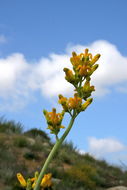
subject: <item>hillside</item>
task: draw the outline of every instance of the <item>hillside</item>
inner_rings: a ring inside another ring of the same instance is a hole
[[[41,167],[50,151],[53,145],[52,141],[45,132],[35,128],[25,132],[23,132],[23,128],[21,124],[13,121],[7,121],[1,118],[0,123],[0,190],[22,190],[16,178],[16,174],[19,172],[23,174],[27,178],[33,176],[35,171],[40,171]],[[52,189],[59,190],[89,190],[102,190],[112,186],[121,185],[127,186],[127,171],[122,171],[120,168],[109,165],[105,160],[97,160],[88,154],[80,155],[72,143],[64,143],[61,148],[57,153],[50,165],[47,172],[51,172],[53,176],[54,188]]]

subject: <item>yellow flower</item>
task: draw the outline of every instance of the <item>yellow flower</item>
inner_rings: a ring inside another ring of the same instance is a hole
[[[59,97],[59,101],[58,101],[62,106],[64,110],[64,111],[68,111],[67,101],[68,101],[66,97],[63,97],[60,93]]]
[[[18,180],[20,183],[22,187],[26,187],[27,185],[26,181],[22,175],[21,173],[17,173],[17,176]]]
[[[59,95],[59,102],[63,107],[64,111],[67,112],[71,113],[72,110],[76,110],[77,113],[81,112],[82,110],[83,112],[83,108],[85,111],[86,106],[87,108],[90,103],[91,98],[90,100],[89,98],[87,102],[87,99],[91,94],[91,92],[95,90],[94,87],[95,86],[90,86],[90,82],[88,81],[86,81],[83,87],[82,89],[81,87],[82,98],[80,97],[79,96],[77,93],[75,93],[73,98],[71,97],[68,99],[64,97],[61,95]],[[82,101],[83,99],[86,100],[86,102],[82,104]],[[52,131],[52,126],[50,126],[49,127]]]
[[[85,110],[92,102],[93,100],[94,99],[91,98],[87,99],[87,100],[82,106],[82,111],[86,111]]]
[[[100,54],[96,54],[98,55],[95,55],[93,59],[92,59],[90,64],[92,65],[96,62],[97,62],[101,55]]]
[[[65,78],[68,82],[73,83],[75,82],[75,76],[71,70],[67,68],[64,68],[64,71],[66,75]]]
[[[59,125],[61,122],[63,118],[63,114],[61,113],[56,113],[56,109],[54,108],[53,107],[52,112],[46,112],[48,111],[44,112],[44,114],[45,116],[49,125],[54,125],[52,126],[56,125]]]
[[[39,174],[38,172],[35,172],[35,177],[33,178],[28,178],[26,183],[26,181],[22,175],[21,173],[17,173],[17,176],[18,180],[23,188],[34,189],[35,186],[38,178]],[[44,188],[51,187],[52,185],[52,174],[50,173],[47,174],[46,173],[42,179],[40,187],[41,186]]]
[[[47,174],[46,173],[42,179],[41,184],[40,186],[44,188],[52,186],[52,174],[50,173]],[[37,179],[33,178],[31,179],[34,179],[34,184],[33,182],[32,188],[34,188],[36,184]]]
[[[43,112],[47,121],[48,126],[48,130],[49,128],[52,134],[56,134],[57,135],[60,129],[60,128],[64,128],[64,126],[61,126],[62,120],[63,120],[64,112],[63,110],[62,113],[56,113],[56,109],[54,108],[53,107],[52,112],[47,112],[45,109]]]
[[[83,76],[87,76],[88,72],[92,70],[91,69],[89,66],[85,65],[79,65],[77,69],[79,74],[79,75],[83,77]]]
[[[67,105],[68,105],[68,108],[73,109],[77,109],[81,106],[82,102],[82,99],[80,97],[79,98],[77,94],[74,94],[74,98],[69,98]]]
[[[31,182],[35,182],[32,184],[32,188],[34,188],[36,184],[39,174],[37,170],[35,173],[35,177],[33,178],[31,178]]]
[[[60,93],[59,98],[59,103],[63,105],[66,104],[67,100],[67,98],[62,96]]]
[[[94,86],[90,86],[90,81],[86,81],[82,89],[82,96],[85,101],[88,97],[90,97],[92,92],[96,90],[95,89]]]
[[[70,59],[71,62],[74,67],[77,67],[79,64],[81,60],[81,55],[78,55],[74,52],[72,52],[72,57]]]
[[[43,188],[50,187],[52,186],[52,182],[51,177],[52,179],[52,174],[50,172],[49,174],[45,174],[42,180],[41,185]]]
[[[85,48],[85,52],[78,55],[74,52],[72,54],[72,58],[71,56],[70,60],[73,66],[73,68],[75,72],[78,71],[78,74],[81,76],[86,76],[88,72],[92,70],[92,67],[95,63],[100,57],[100,54],[98,54],[93,57],[91,53],[87,52],[90,50],[86,49]],[[67,79],[66,76],[65,78]],[[67,71],[67,68],[66,69]],[[73,76],[74,78],[74,75]]]

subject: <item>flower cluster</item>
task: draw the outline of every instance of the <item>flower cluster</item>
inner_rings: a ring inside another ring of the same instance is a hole
[[[79,97],[77,93],[75,93],[73,99],[72,97],[68,99],[67,98],[62,96],[63,95],[59,95],[59,102],[62,106],[64,111],[67,112],[71,113],[72,110],[75,110],[77,114],[80,113],[80,112],[85,110],[88,106],[89,105],[90,105],[93,99],[91,98],[87,99],[87,100],[86,102],[82,104],[82,98]]]
[[[75,73],[75,77],[76,79],[82,77],[87,77],[91,76],[92,73],[97,69],[98,65],[99,64],[95,64],[98,59],[99,59],[100,55],[101,54],[97,54],[97,55],[93,57],[91,53],[87,52],[90,50],[86,49],[85,48],[85,53],[82,53],[78,55],[74,52],[72,54],[72,58],[71,56],[70,60],[73,66],[73,69]]]
[[[26,189],[29,190],[35,189],[33,188],[35,187],[39,174],[38,172],[35,172],[35,174],[34,178],[27,178],[29,179],[25,180],[21,173],[18,173],[17,175],[18,181],[19,181],[21,186]],[[46,173],[42,179],[41,184],[40,186],[44,189],[43,190],[52,186],[52,174],[50,173],[47,174]]]
[[[45,109],[43,112],[47,121],[48,127],[46,128],[51,130],[49,131],[53,134],[57,135],[61,128],[63,128],[65,127],[61,125],[64,115],[65,112],[63,110],[62,113],[56,113],[56,109],[54,108],[53,107],[52,112],[47,112]]]
[[[66,74],[65,78],[67,81],[74,85],[75,89],[75,91],[77,91],[79,97],[84,98],[82,99],[87,100],[88,97],[90,97],[92,92],[95,91],[94,86],[90,86],[90,82],[91,78],[90,78],[94,71],[98,68],[98,64],[95,64],[98,59],[99,59],[100,55],[101,54],[98,54],[93,57],[91,53],[89,53],[88,49],[85,49],[85,52],[78,55],[74,52],[72,53],[72,57],[70,59],[71,62],[73,67],[73,71],[67,68],[64,68],[65,76]],[[85,81],[84,85],[82,86],[83,81]]]
[[[85,49],[85,52],[78,55],[74,52],[73,51],[72,56],[70,59],[71,63],[73,67],[73,71],[67,68],[64,68],[65,75],[65,79],[72,84],[75,88],[75,92],[74,97],[67,98],[60,94],[59,96],[59,100],[58,102],[62,105],[63,109],[62,113],[56,113],[56,109],[53,109],[52,112],[48,112],[45,110],[44,109],[44,114],[47,121],[48,127],[49,130],[50,128],[51,133],[55,134],[57,137],[57,135],[60,130],[60,128],[64,128],[61,124],[65,112],[66,112],[70,113],[71,117],[75,112],[76,116],[81,112],[85,110],[91,103],[93,99],[91,98],[90,97],[92,92],[96,90],[95,89],[93,85],[92,87],[90,83],[92,73],[98,68],[98,64],[95,64],[98,59],[99,59],[100,55],[101,54],[98,54],[93,57],[91,53],[89,53],[88,49]]]
[[[99,59],[100,55],[101,54],[98,54],[93,57],[91,53],[89,53],[88,49],[85,49],[85,52],[78,55],[74,52],[73,51],[72,56],[70,59],[71,62],[73,67],[73,71],[67,68],[64,68],[65,75],[65,79],[69,82],[74,85],[76,93],[74,94],[74,98],[70,98],[68,99],[65,97],[61,95],[59,95],[59,102],[62,106],[64,111],[67,112],[71,113],[72,110],[74,110],[78,113],[85,110],[92,101],[92,98],[88,98],[90,97],[92,92],[96,90],[95,89],[94,86],[91,86],[90,83],[91,78],[90,77],[94,71],[98,68],[98,64],[95,64],[98,59]],[[82,104],[82,101],[85,100],[86,102]],[[83,83],[84,81],[84,85]]]

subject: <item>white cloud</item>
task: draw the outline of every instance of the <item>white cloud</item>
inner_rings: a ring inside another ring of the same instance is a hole
[[[0,36],[0,43],[6,43],[7,41],[6,37],[2,34]]]
[[[42,94],[49,97],[58,95],[59,93],[63,93],[67,94],[72,88],[71,84],[68,84],[64,78],[64,74],[63,69],[65,67],[70,67],[69,60],[69,56],[67,55],[61,55],[51,54],[48,59],[41,59],[38,64],[35,70],[34,71],[34,77],[37,78],[38,81],[37,82],[35,78],[32,82],[31,80],[30,82],[38,84],[38,88],[41,90]]]
[[[31,89],[29,87],[27,83],[28,76],[30,72],[30,66],[26,61],[23,55],[18,53],[8,56],[6,59],[0,59],[0,110],[11,110],[23,107],[27,102],[28,99],[30,99],[30,93]]]
[[[25,60],[22,54],[14,54],[4,59],[0,59],[0,96],[6,97],[13,92],[14,92],[18,93],[20,84],[17,88],[17,82],[20,83],[22,82],[24,77],[23,73],[27,71],[28,67],[28,65]]]
[[[78,45],[69,47],[67,47],[65,55],[58,55],[54,54],[50,55],[49,59],[45,60],[42,59],[39,65],[38,69],[40,73],[41,79],[43,74],[44,78],[44,79],[41,86],[40,85],[41,90],[45,95],[54,96],[59,93],[63,93],[67,94],[72,91],[71,90],[70,85],[65,81],[64,77],[63,68],[66,67],[70,67],[71,69],[71,63],[70,65],[69,59],[71,52],[75,50],[75,51],[79,53],[84,51],[84,50],[87,46],[93,54],[101,53],[101,57],[98,62],[100,66],[99,66],[98,70],[94,73],[92,81],[95,86],[96,86],[96,90],[95,95],[100,96],[110,93],[110,89],[117,86],[117,91],[122,92],[118,88],[118,87],[122,87],[122,83],[127,83],[127,57],[122,56],[115,46],[107,41],[104,41],[100,40],[102,41],[97,41],[89,45],[85,46]]]
[[[71,84],[67,83],[64,77],[63,67],[71,67],[69,59],[72,51],[82,52],[87,46],[93,54],[101,53],[101,59],[97,62],[101,65],[95,73],[93,77],[92,83],[96,86],[96,96],[101,96],[107,94],[105,93],[110,93],[111,87],[115,89],[116,88],[119,92],[126,91],[127,75],[127,57],[122,56],[114,45],[106,41],[100,40],[86,46],[81,45],[77,45],[67,46],[66,53],[61,55],[57,54],[51,54],[46,58],[41,58],[40,60],[33,63],[28,62],[21,53],[16,53],[11,55],[6,58],[0,59],[0,107],[9,105],[11,99],[11,110],[14,102],[16,106],[20,103],[20,107],[26,103],[28,99],[34,97],[34,92],[39,91],[46,97],[52,97],[57,95],[62,92],[64,95],[68,95],[72,90]],[[123,89],[122,85],[124,84],[124,90],[120,90]]]
[[[122,143],[115,139],[109,138],[104,138],[98,139],[94,137],[91,137],[89,138],[88,139],[89,152],[94,155],[94,156],[100,158],[98,157],[102,157],[110,153],[114,153],[119,152],[125,150],[126,150],[125,144],[124,146]]]

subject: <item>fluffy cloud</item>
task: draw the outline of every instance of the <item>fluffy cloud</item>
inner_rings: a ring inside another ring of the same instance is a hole
[[[26,62],[23,55],[16,53],[18,54],[13,54],[5,59],[0,59],[0,109],[3,110],[11,110],[23,107],[27,102],[27,100],[26,100],[29,96],[30,89],[29,88],[26,82],[27,80],[28,74],[30,70],[29,64]]]
[[[69,64],[69,58],[71,54],[72,51],[75,51],[79,53],[83,51],[86,47],[88,47],[93,54],[101,53],[101,57],[99,61],[97,62],[101,65],[100,66],[96,72],[94,74],[92,82],[96,86],[96,90],[95,94],[96,96],[100,96],[105,95],[105,94],[110,92],[110,87],[114,87],[116,89],[121,92],[125,92],[125,87],[124,87],[124,91],[119,90],[123,87],[121,86],[125,81],[127,84],[127,73],[126,75],[127,67],[127,58],[121,55],[120,53],[115,46],[110,43],[106,41],[97,41],[87,46],[80,46],[82,45],[71,46],[67,47],[66,52],[66,54],[64,55],[51,54],[48,59],[42,59],[37,66],[36,71],[34,74],[41,77],[40,78],[41,84],[39,85],[39,89],[40,87],[42,93],[47,96],[55,96],[59,93],[69,94],[72,90],[72,86],[65,81],[64,77],[63,68],[67,67],[71,68],[71,64]]]
[[[88,140],[89,150],[89,152],[95,156],[96,157],[102,157],[108,154],[109,153],[114,153],[126,150],[126,148],[122,143],[115,139],[110,138],[106,138],[98,139],[94,137],[90,137]]]
[[[72,90],[71,84],[67,83],[64,78],[64,74],[63,69],[65,67],[71,67],[69,60],[72,51],[81,52],[86,48],[86,46],[80,45],[72,46],[67,46],[66,53],[61,55],[57,54],[51,54],[46,58],[41,58],[40,60],[33,63],[27,61],[21,53],[12,54],[6,58],[0,60],[0,100],[1,110],[4,104],[4,108],[9,106],[10,99],[11,101],[11,109],[14,103],[16,106],[20,103],[19,107],[24,106],[29,99],[35,96],[34,93],[39,90],[44,96],[48,97],[55,96],[60,93],[67,95],[69,95]],[[126,75],[127,67],[127,57],[122,56],[116,47],[112,44],[106,41],[102,41],[97,41],[87,46],[93,54],[101,53],[101,57],[98,62],[100,65],[99,69],[94,74],[92,82],[96,86],[96,90],[95,95],[100,96],[107,94],[105,93],[110,93],[111,87],[115,89],[120,92],[127,92],[127,73]]]

